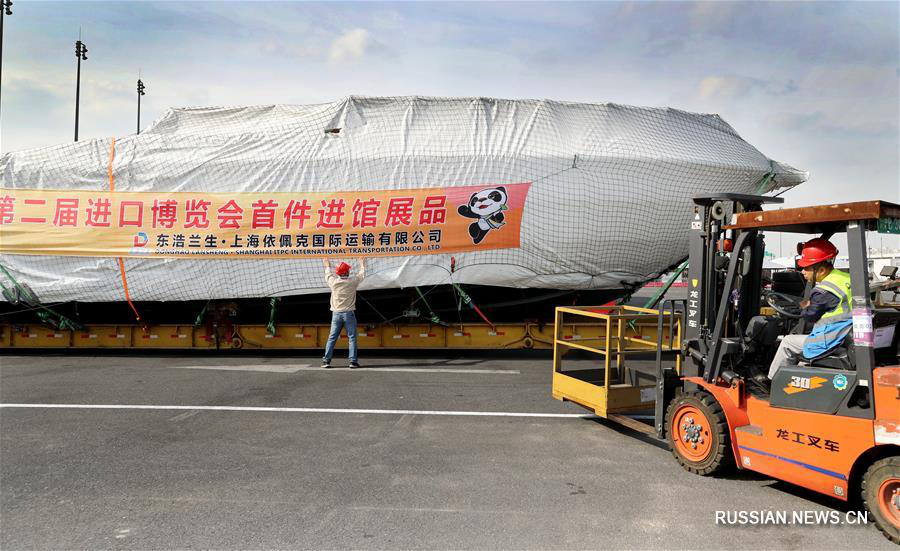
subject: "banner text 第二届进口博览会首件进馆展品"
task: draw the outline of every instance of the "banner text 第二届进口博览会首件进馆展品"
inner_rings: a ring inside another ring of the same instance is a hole
[[[300,258],[306,256],[396,256],[456,252],[519,247],[523,210],[530,183],[358,192],[312,193],[203,193],[109,192],[19,189],[0,189],[0,253],[20,254],[116,257],[120,256],[215,258]]]

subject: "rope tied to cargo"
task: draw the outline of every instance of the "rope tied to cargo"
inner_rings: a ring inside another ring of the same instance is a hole
[[[281,300],[280,297],[272,297],[270,300],[270,314],[268,323],[266,326],[268,334],[275,336],[276,334],[275,318],[276,310],[277,303]]]
[[[430,293],[436,288],[452,277],[452,272],[445,279],[434,285],[424,293],[421,292],[418,287],[414,287],[420,296],[410,303],[410,307],[414,306],[420,300],[424,301],[431,315],[430,321],[439,325],[449,326],[449,324],[442,322],[432,310],[425,300],[425,296]],[[391,324],[398,319],[405,317],[405,314],[401,314],[390,319],[385,316],[369,301],[360,293],[358,296],[371,307],[373,311],[381,317],[383,321],[379,325]]]
[[[118,257],[118,261],[125,297],[128,304],[136,317],[136,321],[142,325],[146,330],[147,325],[143,322],[139,313],[131,299],[127,281],[125,266],[123,257]],[[108,161],[108,172],[109,192],[115,192],[115,182],[113,168],[113,163],[115,156],[115,146],[116,140],[112,137]]]
[[[24,312],[34,311],[42,322],[46,323],[56,328],[63,329],[81,330],[85,327],[78,322],[70,319],[63,315],[42,304],[37,296],[27,285],[19,283],[1,263],[0,269],[12,283],[12,287],[8,288],[1,281],[2,295],[10,304],[26,304],[29,308],[17,311],[9,312],[0,315],[9,315]]]
[[[492,330],[496,329],[495,325],[490,321],[475,303],[469,295],[463,291],[461,287],[456,283],[452,283],[453,287],[459,295],[461,300],[458,304],[458,310],[461,310],[461,305],[465,304],[471,308],[489,325],[490,325]]]
[[[463,291],[459,284],[451,281],[451,284],[453,288],[458,295],[459,300],[457,303],[457,308],[460,321],[460,325],[462,325],[462,315],[461,317],[462,304],[465,304],[476,311],[477,314],[491,327],[492,331],[496,331],[496,327],[484,314],[478,307],[468,294]],[[456,269],[456,261],[455,257],[451,257],[451,262],[450,276],[451,278]]]
[[[202,322],[207,312],[210,302],[208,299],[198,315],[194,323],[194,326],[199,326]]]
[[[425,294],[422,293],[418,286],[416,286],[415,289],[428,310],[430,316],[429,318],[433,323],[444,326],[450,326],[441,320],[433,310],[430,305],[425,298]],[[416,302],[414,300],[413,304]]]
[[[774,161],[770,160],[769,163],[770,170],[760,178],[756,185],[756,193],[759,194],[765,192],[765,188],[769,185],[776,175],[775,170]]]

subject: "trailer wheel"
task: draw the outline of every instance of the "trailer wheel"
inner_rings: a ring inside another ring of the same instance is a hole
[[[875,520],[876,525],[890,541],[900,544],[900,456],[895,456],[882,459],[872,464],[864,474],[861,487],[863,502],[868,512]]]
[[[693,473],[706,476],[725,471],[733,466],[734,460],[730,442],[730,435],[726,418],[722,409],[714,397],[705,392],[690,392],[677,397],[669,406],[666,417],[666,427],[671,448],[676,460],[687,470]]]

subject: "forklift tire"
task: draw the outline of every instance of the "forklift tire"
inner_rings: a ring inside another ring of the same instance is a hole
[[[689,472],[705,476],[722,473],[732,469],[734,465],[734,458],[730,440],[730,433],[724,412],[713,396],[706,392],[700,391],[685,393],[673,400],[668,408],[666,418],[666,427],[669,443],[676,460]]]
[[[862,499],[866,509],[874,520],[879,530],[893,543],[900,544],[900,456],[895,456],[882,459],[872,464],[867,470],[863,477],[861,488]]]

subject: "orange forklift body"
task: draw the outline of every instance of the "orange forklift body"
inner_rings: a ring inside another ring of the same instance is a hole
[[[768,401],[759,399],[746,392],[742,381],[737,380],[731,385],[709,383],[701,377],[688,377],[683,380],[695,383],[713,395],[721,406],[728,422],[734,456],[738,467],[751,470],[847,501],[854,466],[863,455],[879,446],[900,446],[900,366],[878,367],[874,373],[873,397],[875,410],[874,420],[772,407]]]

